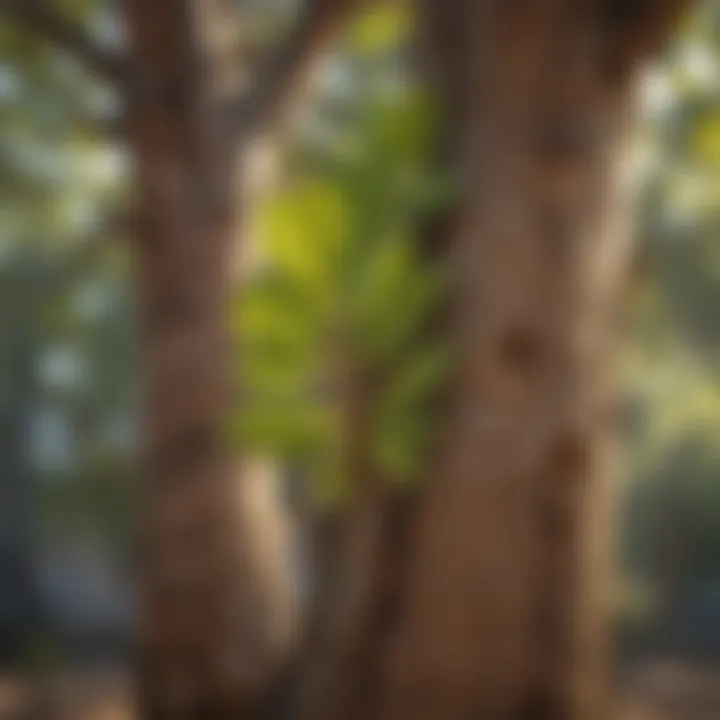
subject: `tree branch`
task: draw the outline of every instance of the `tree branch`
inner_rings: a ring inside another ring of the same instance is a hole
[[[611,39],[612,59],[618,70],[626,72],[631,70],[635,65],[659,50],[680,22],[684,13],[692,7],[694,0],[608,0],[606,7],[611,30]]]
[[[279,116],[290,97],[304,80],[316,56],[326,45],[338,29],[361,4],[364,0],[307,0],[304,11],[286,41],[262,63],[256,74],[256,80],[250,91],[233,101],[230,109],[231,121],[236,132],[243,137],[250,136]]]
[[[131,78],[130,62],[97,44],[79,28],[60,13],[55,10],[44,0],[0,0],[0,12],[55,43],[80,60],[93,71],[102,77],[120,85],[127,86]]]

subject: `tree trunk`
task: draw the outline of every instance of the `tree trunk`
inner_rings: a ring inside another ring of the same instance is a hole
[[[131,100],[131,139],[136,160],[140,231],[137,250],[146,394],[147,477],[144,516],[141,691],[144,718],[203,719],[245,717],[279,658],[291,626],[292,611],[275,562],[263,544],[272,530],[256,521],[257,505],[247,494],[252,478],[237,478],[222,432],[234,397],[229,382],[232,358],[227,316],[231,278],[231,248],[239,227],[234,144],[220,107],[225,79],[217,32],[229,18],[220,16],[224,4],[186,0],[127,0],[126,17],[135,65],[141,68],[145,84]]]
[[[448,260],[454,285],[446,323],[456,363],[438,454],[406,547],[391,555],[393,514],[379,502],[377,513],[358,510],[357,536],[348,530],[348,553],[362,558],[363,575],[338,593],[339,642],[320,657],[320,683],[330,685],[317,707],[322,719],[344,720],[360,693],[364,717],[391,720],[583,720],[601,715],[603,657],[602,596],[606,564],[607,493],[606,464],[612,393],[607,361],[612,349],[614,316],[628,248],[622,201],[628,197],[616,173],[629,84],[616,59],[618,42],[625,62],[635,57],[632,32],[619,38],[610,28],[608,8],[616,3],[593,0],[500,1],[418,0],[449,125],[448,159],[464,180],[464,192],[437,254]],[[145,718],[182,719],[259,717],[253,706],[284,656],[294,617],[276,562],[261,554],[263,528],[253,507],[242,506],[221,436],[229,401],[229,341],[224,320],[229,282],[229,250],[237,225],[232,143],[219,113],[217,56],[196,14],[217,4],[212,0],[127,0],[127,17],[135,60],[147,80],[132,108],[132,137],[137,159],[141,230],[139,249],[147,390],[148,467],[147,528],[143,642]],[[301,717],[315,717],[312,705]]]
[[[432,62],[449,123],[448,153],[465,186],[451,230],[436,253],[449,259],[454,288],[447,318],[456,367],[439,451],[417,520],[403,618],[391,642],[381,716],[386,720],[529,720],[593,718],[602,714],[604,649],[602,589],[608,577],[604,535],[608,530],[608,441],[613,400],[608,362],[612,351],[614,324],[628,250],[625,203],[632,198],[619,175],[628,85],[610,62],[612,39],[599,2],[567,0],[515,3],[424,0],[421,5]]]

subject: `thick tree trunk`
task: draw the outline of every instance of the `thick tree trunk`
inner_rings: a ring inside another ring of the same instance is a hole
[[[624,188],[614,175],[624,125],[626,77],[617,67],[617,34],[609,30],[608,3],[597,0],[537,0],[532,2],[419,0],[451,129],[448,156],[465,181],[465,192],[438,254],[448,259],[455,284],[447,318],[456,367],[440,450],[411,533],[410,562],[405,568],[404,549],[393,555],[392,513],[382,501],[375,510],[360,509],[348,535],[348,554],[360,558],[362,572],[338,592],[336,632],[319,662],[323,699],[302,709],[302,717],[345,720],[361,706],[359,717],[393,720],[582,720],[599,716],[603,660],[602,604],[607,518],[606,446],[612,394],[607,366],[616,301],[627,254],[627,232],[619,224]],[[137,156],[141,231],[139,250],[147,384],[148,486],[143,646],[145,717],[176,719],[258,717],[252,707],[284,654],[293,610],[284,604],[278,562],[262,555],[262,526],[253,507],[243,509],[221,437],[230,396],[226,318],[229,249],[237,225],[232,144],[218,108],[216,59],[196,13],[216,5],[188,0],[127,0],[127,16],[135,60],[145,79],[132,112],[132,137]],[[629,34],[622,35],[623,58],[634,57]]]
[[[651,47],[650,31],[636,43],[633,27],[648,30],[652,26],[653,45],[681,5],[634,3],[632,13],[619,13],[616,4],[594,0],[538,0],[524,3],[464,0],[419,0],[428,51],[449,131],[442,152],[463,179],[466,188],[457,206],[428,237],[428,252],[449,262],[454,292],[445,316],[458,370],[449,394],[437,459],[410,525],[397,529],[393,508],[383,503],[358,510],[358,547],[362,548],[350,600],[340,592],[339,615],[347,632],[333,636],[340,644],[325,658],[322,697],[303,707],[302,720],[589,720],[607,716],[609,688],[604,685],[607,660],[604,594],[608,580],[609,462],[612,459],[613,377],[611,376],[615,326],[629,252],[632,192],[623,153],[632,65]]]
[[[612,403],[610,364],[614,323],[628,249],[624,202],[631,198],[617,174],[628,88],[608,62],[611,49],[607,20],[598,1],[554,0],[519,3],[424,0],[421,4],[436,73],[452,133],[448,144],[450,157],[466,184],[447,242],[436,251],[450,259],[454,290],[448,315],[456,369],[440,451],[417,520],[404,616],[391,645],[383,704],[378,716],[388,720],[532,719],[596,718],[603,695],[603,586],[608,577],[603,534],[609,529],[606,465]]]
[[[211,7],[222,8],[222,3],[181,0],[128,0],[126,14],[135,65],[141,68],[145,85],[132,100],[131,136],[136,158],[140,231],[137,249],[146,387],[147,478],[144,517],[141,691],[146,719],[244,718],[278,659],[291,624],[290,598],[278,574],[277,557],[267,557],[271,529],[256,521],[257,503],[246,495],[252,478],[240,479],[233,469],[223,430],[234,397],[230,385],[231,345],[226,321],[231,277],[231,247],[239,226],[233,141],[219,109],[224,81],[215,44],[220,18],[210,16]]]

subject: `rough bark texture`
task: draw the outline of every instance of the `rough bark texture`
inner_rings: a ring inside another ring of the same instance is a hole
[[[623,279],[628,233],[619,225],[627,190],[615,177],[628,90],[609,69],[606,8],[593,1],[548,0],[521,2],[421,2],[427,37],[452,130],[448,150],[466,185],[446,247],[454,280],[449,329],[457,367],[441,449],[418,517],[404,616],[390,648],[383,705],[377,716],[387,720],[536,719],[591,718],[602,712],[602,585],[607,577],[603,531],[607,529],[606,448],[612,397],[608,370],[618,292]]]
[[[287,707],[283,717],[311,720],[589,720],[607,716],[604,592],[608,581],[609,469],[614,398],[611,365],[616,320],[629,252],[628,204],[633,196],[625,181],[623,146],[632,66],[668,25],[671,13],[639,5],[620,19],[613,4],[591,0],[537,0],[530,2],[419,0],[424,35],[449,130],[442,152],[464,180],[464,195],[427,237],[428,253],[449,263],[455,289],[445,316],[458,367],[443,419],[446,425],[421,503],[400,524],[393,499],[359,506],[341,533],[340,562],[347,564],[325,609],[330,620],[318,654],[308,656],[320,685],[302,688],[305,705]]]
[[[268,528],[259,521],[258,501],[247,493],[252,478],[239,479],[223,441],[223,427],[234,396],[229,385],[231,354],[226,320],[230,285],[230,251],[238,226],[233,141],[217,107],[223,89],[218,29],[232,19],[222,16],[223,4],[185,0],[127,0],[126,16],[134,58],[150,91],[132,108],[131,137],[136,157],[140,227],[138,245],[139,283],[146,382],[147,483],[145,509],[141,693],[144,701],[144,718],[243,718],[275,663],[292,617],[289,608],[278,605],[288,593],[279,583],[278,564],[267,557]]]

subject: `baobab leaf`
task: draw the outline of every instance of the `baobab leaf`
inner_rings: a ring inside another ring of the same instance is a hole
[[[244,388],[245,393],[253,396],[278,395],[292,396],[304,393],[310,396],[309,390],[312,386],[312,380],[317,373],[319,362],[318,353],[309,353],[307,357],[299,358],[296,354],[286,353],[273,353],[253,349],[244,353],[238,367],[239,374],[238,385]]]
[[[350,49],[363,54],[376,54],[386,52],[393,49],[409,35],[410,20],[406,9],[401,7],[397,4],[389,4],[381,5],[374,3],[365,7],[350,28],[349,39]]]
[[[378,101],[364,109],[357,151],[335,163],[316,164],[314,177],[287,186],[264,207],[255,230],[266,267],[266,278],[249,296],[247,319],[239,322],[246,345],[239,361],[246,406],[242,413],[252,421],[248,430],[255,443],[281,456],[298,455],[298,448],[311,448],[302,459],[319,502],[326,505],[342,502],[348,491],[341,444],[335,435],[341,423],[330,423],[317,445],[294,444],[304,427],[298,418],[291,423],[296,430],[286,431],[293,415],[312,412],[312,402],[324,402],[329,409],[338,398],[308,394],[304,403],[298,399],[322,373],[318,372],[340,347],[358,362],[390,381],[377,409],[378,455],[393,477],[409,477],[421,453],[428,403],[440,373],[437,354],[419,339],[427,334],[432,316],[442,299],[443,283],[439,273],[420,258],[413,241],[420,214],[433,205],[446,189],[437,178],[425,184],[427,150],[433,127],[433,109],[420,94],[409,93],[402,97]],[[273,413],[288,414],[282,421],[273,417]]]
[[[289,283],[283,284],[274,283],[270,285],[249,286],[234,303],[231,309],[231,327],[243,346],[261,345],[270,342],[303,352],[307,346],[315,344],[322,320],[318,315],[318,304],[308,300],[301,287],[295,292],[289,292]]]
[[[370,246],[365,246],[362,261],[356,267],[356,289],[354,301],[358,323],[371,327],[391,311],[395,313],[401,310],[396,306],[399,296],[398,291],[406,285],[412,269],[411,246],[407,239],[390,236],[383,236],[380,240]]]
[[[400,95],[376,104],[368,114],[368,139],[369,149],[375,156],[378,161],[384,161],[395,173],[410,170],[419,171],[425,168],[429,155],[429,149],[438,124],[437,106],[427,94],[416,89],[407,88]]]
[[[374,461],[392,484],[407,484],[417,479],[427,447],[431,424],[427,416],[419,414],[399,418],[395,418],[391,422],[379,425],[374,428],[372,449]]]
[[[441,387],[447,374],[449,365],[447,349],[437,345],[417,348],[412,356],[408,357],[403,363],[397,366],[397,372],[388,382],[379,402],[377,415],[380,423],[391,422],[407,413],[411,415],[422,409],[423,405],[428,402]]]
[[[298,282],[289,274],[272,265],[268,265],[249,279],[245,279],[239,288],[239,295],[258,295],[275,301],[280,305],[284,304],[291,306],[303,317],[311,318],[318,310],[317,298],[302,283]]]
[[[325,408],[312,406],[308,403],[267,403],[247,405],[229,424],[229,437],[233,443],[247,451],[267,453],[288,459],[300,459],[312,457],[327,445],[327,441],[332,425],[331,419]]]
[[[268,262],[296,282],[312,290],[324,292],[332,282],[334,271],[345,253],[350,233],[352,209],[341,192],[331,182],[319,181],[310,181],[289,189],[263,207],[256,221],[256,231],[261,248],[267,255]]]
[[[408,272],[402,277],[396,278],[396,285],[390,288],[384,302],[374,305],[375,314],[370,318],[369,345],[376,361],[393,362],[399,354],[410,351],[412,347],[427,330],[433,314],[438,311],[444,294],[445,284],[443,273],[436,267],[416,267],[412,273]],[[397,298],[402,298],[402,305],[397,305]]]

